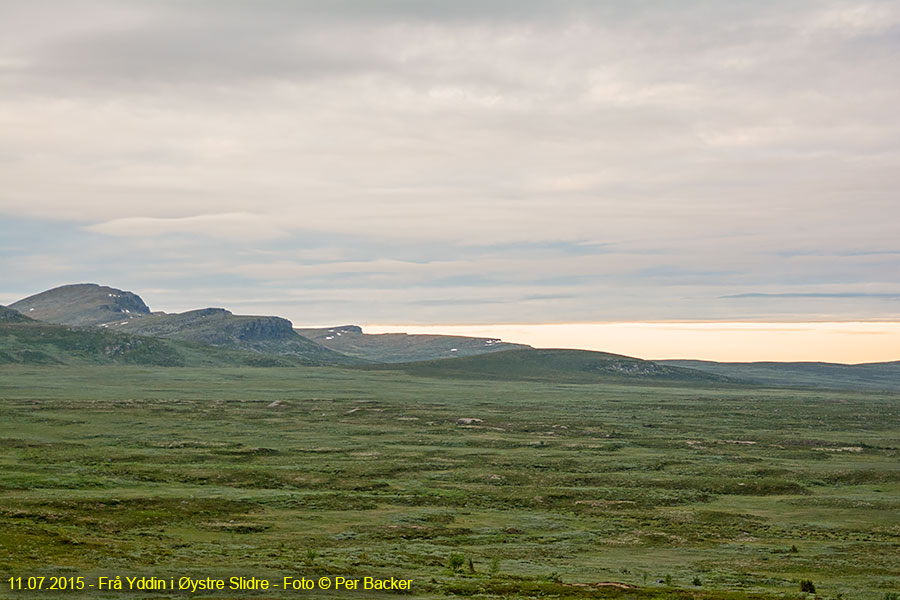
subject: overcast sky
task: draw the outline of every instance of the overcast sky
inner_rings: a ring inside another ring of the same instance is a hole
[[[410,0],[380,1],[0,0],[0,304],[60,284],[90,281],[135,291],[158,311],[214,305],[240,312],[282,314],[298,324],[375,323],[525,323],[636,320],[833,320],[900,319],[900,4],[893,2]]]

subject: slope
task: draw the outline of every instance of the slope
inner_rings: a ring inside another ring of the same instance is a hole
[[[529,346],[504,342],[500,339],[442,335],[412,335],[404,333],[365,334],[359,326],[349,325],[330,328],[297,328],[297,332],[323,346],[347,355],[374,362],[397,363],[469,356],[514,349],[523,349]]]
[[[24,315],[13,309],[4,306],[0,306],[0,325],[8,323],[24,323],[33,322],[34,320]]]
[[[120,333],[97,327],[76,327],[46,323],[28,318],[6,307],[0,307],[0,364],[65,365],[111,365],[122,364],[156,366],[287,366],[302,364],[299,360],[286,357],[264,356],[188,343]]]
[[[758,384],[779,387],[804,387],[838,389],[871,390],[889,390],[900,391],[900,362],[873,363],[853,365],[818,362],[771,362],[725,363],[695,360],[664,360],[656,362],[664,365],[689,368]]]
[[[142,314],[149,314],[150,310],[140,297],[133,293],[105,286],[89,283],[62,286],[33,295],[11,304],[10,308],[35,319],[51,323],[80,326],[85,325],[97,325],[126,320]]]
[[[691,369],[660,365],[653,362],[620,355],[582,350],[525,348],[459,358],[395,364],[369,366],[364,368],[383,370],[398,370],[417,376],[467,379],[551,381],[565,383],[631,382],[686,383],[696,384],[732,382],[728,378]]]
[[[166,338],[265,354],[293,356],[315,364],[351,365],[366,362],[342,354],[322,346],[300,335],[293,330],[291,322],[281,317],[236,315],[222,308],[209,308],[173,314],[153,313],[110,325],[120,331],[142,335]]]
[[[50,323],[77,326],[93,325],[137,335],[157,337],[263,354],[290,356],[300,359],[304,364],[333,365],[360,364],[366,361],[349,357],[324,347],[297,334],[288,320],[277,317],[234,315],[225,309],[209,308],[174,314],[152,312],[139,296],[131,292],[95,284],[75,284],[63,286],[39,293],[14,303],[11,307],[33,318]]]

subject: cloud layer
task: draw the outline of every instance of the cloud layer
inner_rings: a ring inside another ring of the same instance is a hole
[[[900,85],[894,76],[900,50],[900,11],[895,2],[501,2],[103,1],[37,1],[7,5],[0,26],[0,263],[4,297],[85,279],[157,294],[156,308],[175,309],[175,303],[220,304],[287,315],[299,322],[527,322],[680,319],[898,318],[900,154]]]

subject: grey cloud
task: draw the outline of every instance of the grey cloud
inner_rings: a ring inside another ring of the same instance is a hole
[[[428,37],[448,33],[446,18],[477,19],[488,17],[515,24],[540,15],[555,17],[572,13],[564,7],[543,2],[491,3],[402,2],[388,3],[346,2],[261,2],[250,4],[238,2],[125,2],[119,3],[85,3],[96,11],[122,15],[122,19],[101,20],[93,27],[88,22],[52,37],[23,38],[19,47],[11,43],[8,53],[23,49],[29,54],[23,61],[12,58],[0,63],[9,73],[50,77],[56,86],[102,84],[148,86],[174,84],[206,85],[245,80],[281,79],[295,81],[377,72],[401,71],[404,77],[425,77],[447,70],[454,61],[434,58],[435,51],[441,52]],[[46,9],[20,9],[20,24],[34,26],[44,21],[54,3],[42,3]],[[395,44],[398,35],[409,38],[406,45]],[[472,71],[464,75],[471,80]]]
[[[826,299],[828,298],[843,299],[863,298],[886,299],[900,299],[900,292],[892,293],[841,292],[831,293],[817,292],[773,293],[746,293],[722,296],[722,298],[806,298]]]
[[[894,2],[603,2],[507,1],[281,2],[91,0],[75,3],[38,0],[11,4],[0,25],[0,210],[4,218],[57,223],[81,243],[19,241],[0,254],[7,273],[53,283],[52,249],[64,256],[65,274],[106,282],[105,272],[135,288],[191,288],[200,298],[243,300],[243,285],[279,293],[302,282],[311,296],[295,296],[299,304],[367,293],[367,301],[339,305],[367,312],[366,319],[504,319],[679,318],[781,315],[833,310],[858,317],[892,313],[881,295],[894,293],[897,265],[900,86],[892,76],[900,43],[900,10]],[[110,266],[109,247],[137,262]],[[417,289],[419,305],[393,292]]]

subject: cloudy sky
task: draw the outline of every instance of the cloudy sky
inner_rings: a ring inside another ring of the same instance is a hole
[[[243,312],[282,314],[298,324],[373,323],[452,324],[702,320],[739,321],[900,320],[900,5],[895,1],[744,1],[388,0],[382,1],[0,0],[0,304],[64,283],[90,281],[136,291],[155,309],[173,311],[212,305]]]

